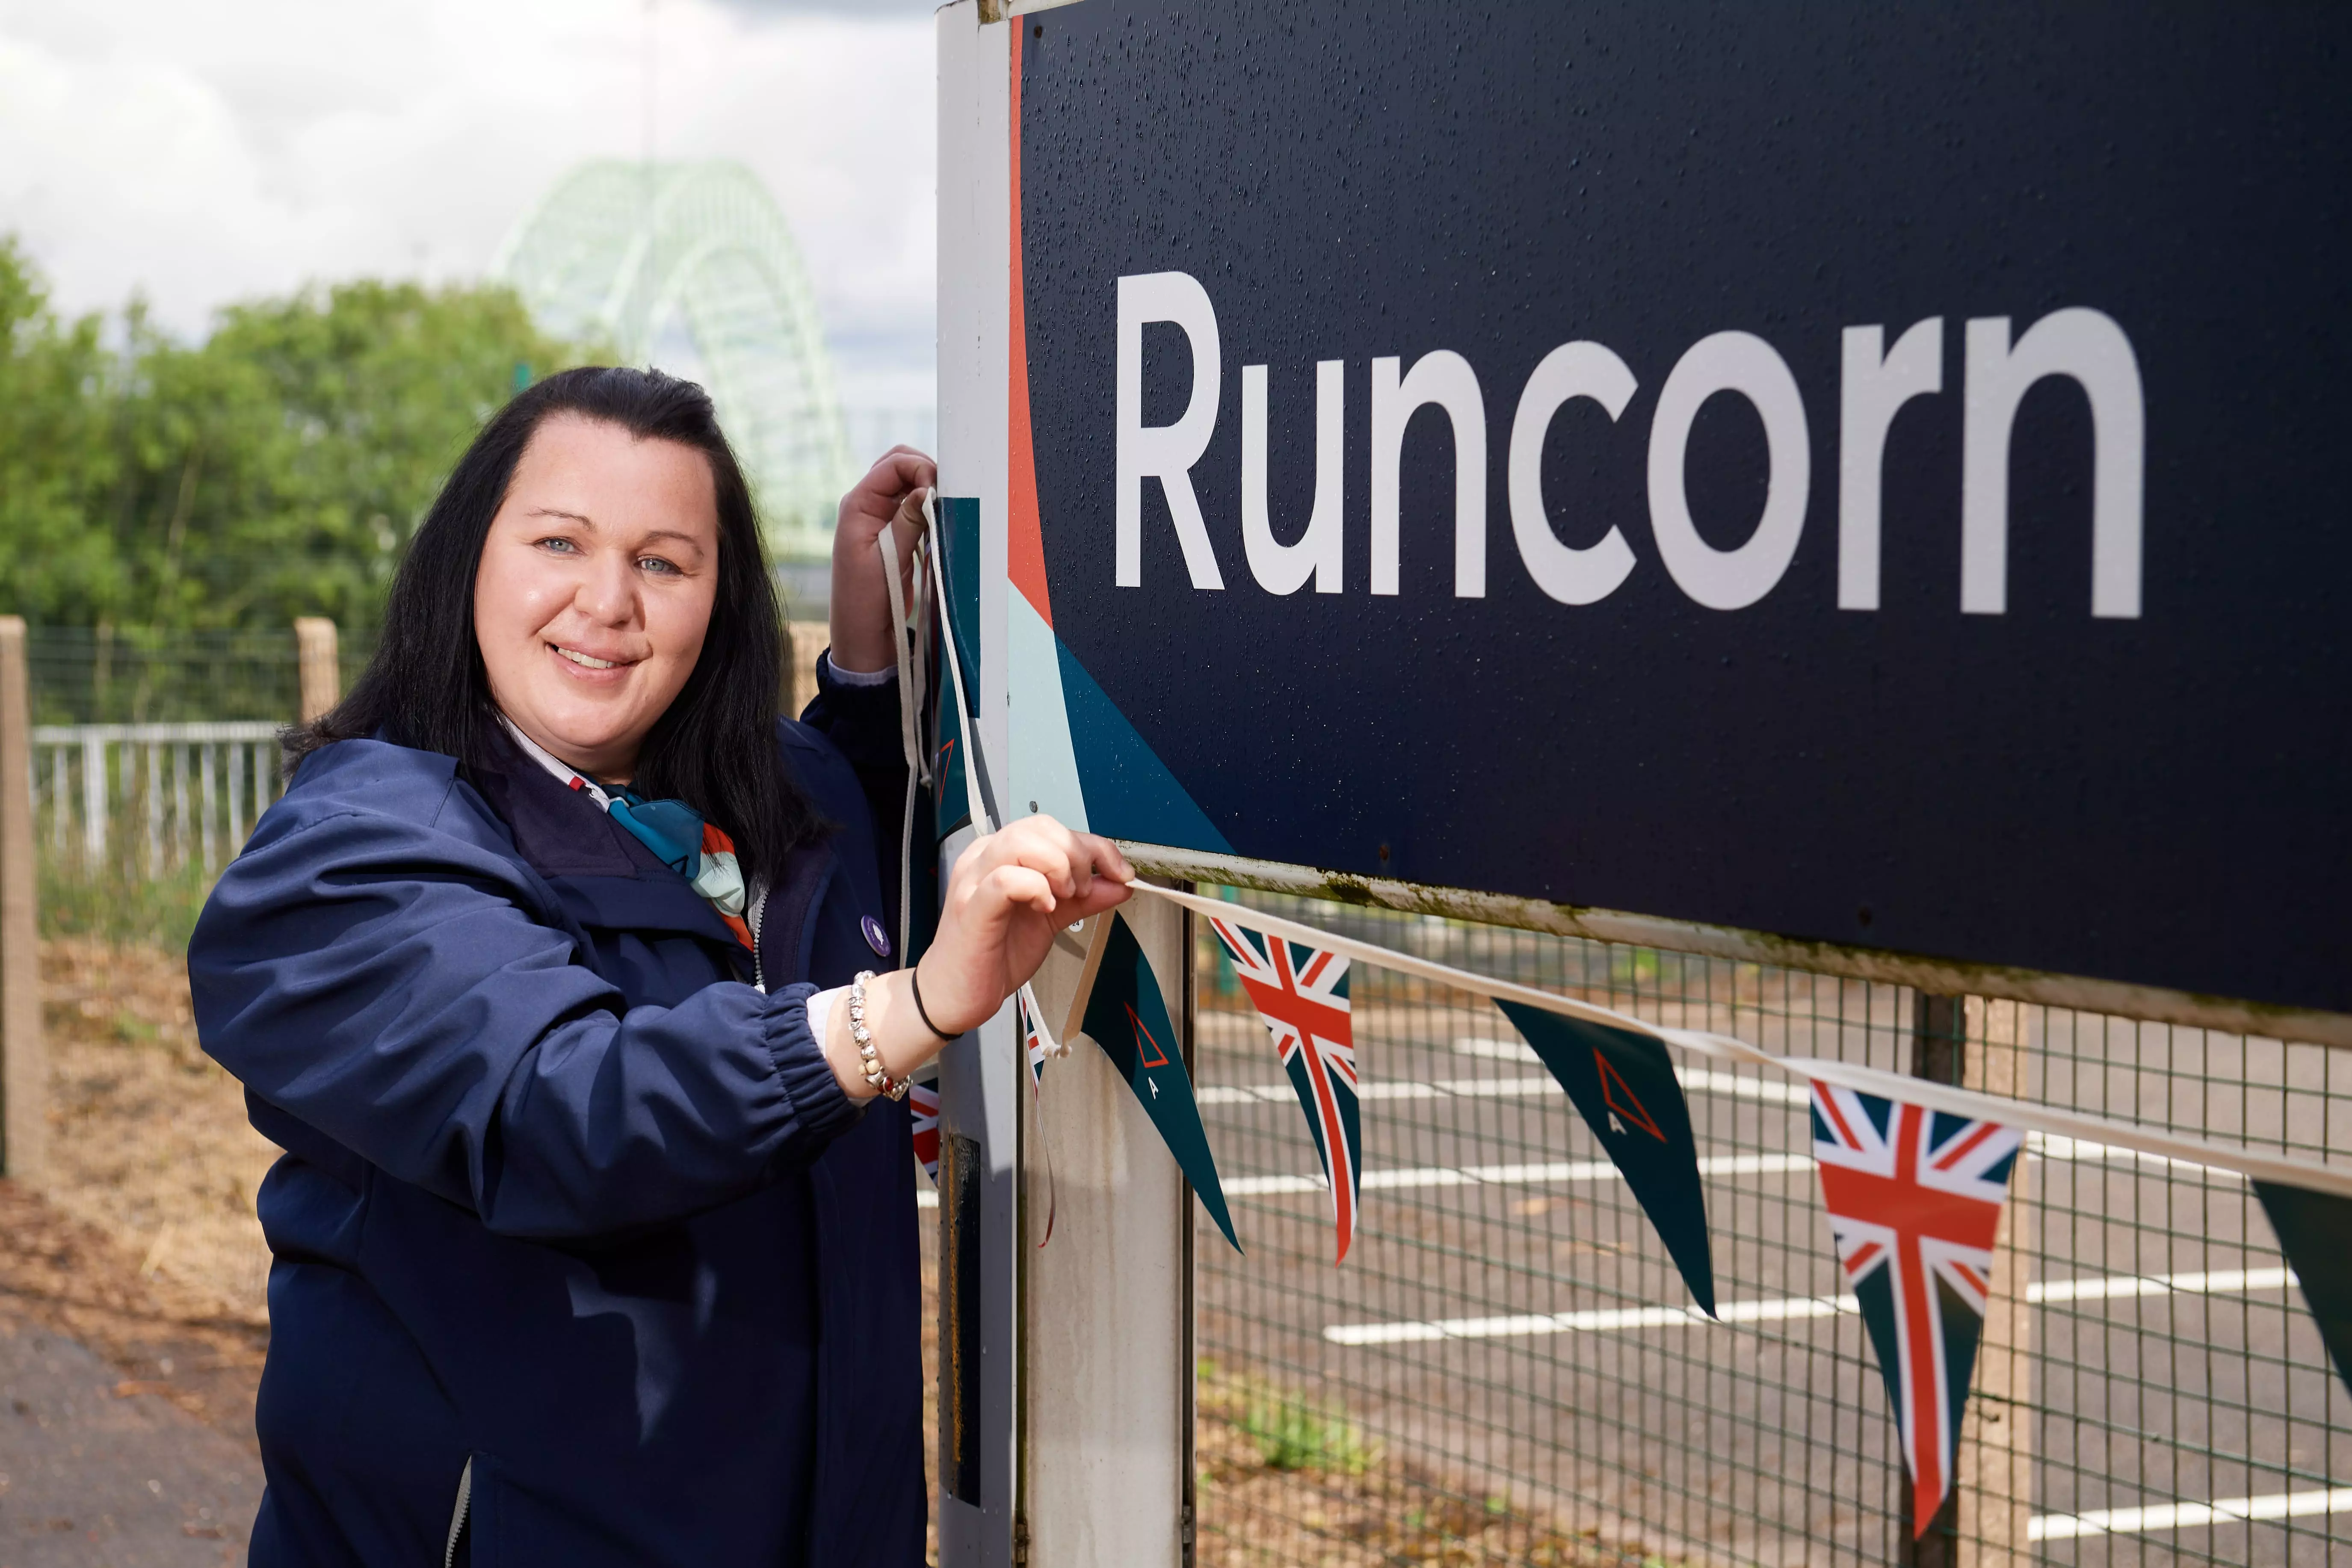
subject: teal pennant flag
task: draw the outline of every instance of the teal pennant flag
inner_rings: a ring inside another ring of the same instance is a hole
[[[2251,1183],[2273,1226],[2340,1379],[2352,1392],[2352,1199],[2286,1184],[2257,1180]]]
[[[1082,1030],[1098,1045],[1130,1087],[1205,1208],[1234,1249],[1240,1251],[1171,1020],[1155,975],[1125,919],[1113,912],[1099,968],[1083,1016]]]
[[[1654,1038],[1498,999],[1496,1005],[1514,1023],[1570,1098],[1643,1208],[1699,1306],[1712,1316],[1716,1311],[1709,1236],[1687,1104],[1664,1047]]]

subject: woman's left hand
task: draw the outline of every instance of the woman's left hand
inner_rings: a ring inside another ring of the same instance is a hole
[[[892,590],[876,542],[886,526],[895,531],[902,577],[897,587],[904,605],[909,589],[913,546],[923,531],[922,493],[936,484],[937,468],[931,458],[901,445],[883,456],[840,502],[833,555],[830,611],[831,661],[837,669],[867,672],[896,667],[890,595]],[[906,605],[910,619],[916,606]]]
[[[866,1019],[880,1064],[892,1077],[902,1079],[935,1057],[946,1042],[994,1016],[1008,996],[1034,974],[1058,930],[1126,902],[1134,873],[1115,845],[1106,838],[1072,830],[1040,814],[974,840],[957,860],[943,898],[940,928],[919,963],[921,1008],[916,1006],[916,970],[902,968],[866,982]],[[873,1095],[841,1007],[835,1009],[823,1047],[845,1093],[858,1100]]]
[[[1034,975],[1057,931],[1126,902],[1134,872],[1110,839],[1069,829],[1050,816],[1036,814],[975,839],[956,862],[944,892],[939,929],[920,964],[925,1000],[934,1020],[951,1036],[995,1015],[1006,997]]]

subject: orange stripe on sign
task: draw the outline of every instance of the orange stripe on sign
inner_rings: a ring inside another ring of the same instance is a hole
[[[1023,29],[1017,23],[1010,27],[1009,166],[1010,212],[1008,375],[1007,404],[1008,444],[1008,572],[1013,583],[1049,627],[1052,624],[1037,496],[1026,355],[1023,242],[1022,162],[1022,102]]]

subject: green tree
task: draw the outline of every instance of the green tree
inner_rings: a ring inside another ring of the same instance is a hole
[[[109,437],[108,401],[113,362],[102,347],[97,317],[65,323],[51,310],[44,285],[12,237],[0,235],[0,606],[39,621],[72,616],[83,606],[110,604],[122,596],[124,569],[105,536],[89,526],[95,501],[111,483],[114,454]]]
[[[110,349],[96,317],[65,323],[49,308],[38,278],[14,244],[0,243],[0,328],[7,333],[0,376],[0,606],[47,626],[117,625],[182,630],[284,626],[296,614],[324,614],[362,636],[373,627],[393,565],[467,440],[525,379],[581,360],[582,350],[542,334],[506,288],[356,281],[226,309],[205,343],[183,345],[153,328],[136,301],[124,312],[119,344]]]

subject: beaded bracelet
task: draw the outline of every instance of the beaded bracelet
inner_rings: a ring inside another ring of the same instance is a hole
[[[878,1094],[894,1100],[904,1100],[910,1085],[904,1079],[893,1079],[881,1064],[871,1033],[865,1021],[866,984],[876,977],[874,971],[858,972],[853,983],[847,1005],[850,1032],[858,1051],[866,1081]]]

